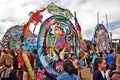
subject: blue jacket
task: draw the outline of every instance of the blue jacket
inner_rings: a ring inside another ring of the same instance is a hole
[[[107,59],[108,64],[110,67],[115,57],[115,55],[113,54],[108,54]]]
[[[57,80],[80,80],[80,77],[74,74],[69,75],[69,74],[65,72],[62,74],[58,77],[57,76]]]
[[[93,54],[92,60],[92,64],[94,64],[95,59],[98,58],[97,54]]]

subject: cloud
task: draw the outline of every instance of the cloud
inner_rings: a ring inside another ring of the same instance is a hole
[[[29,14],[32,11],[34,11],[41,8],[45,7],[52,2],[53,2],[59,6],[65,8],[69,9],[73,14],[75,10],[77,13],[77,17],[82,29],[83,34],[83,38],[87,39],[91,39],[96,25],[97,25],[97,13],[99,10],[100,16],[100,24],[103,21],[105,25],[106,21],[105,16],[107,13],[108,17],[109,27],[110,27],[113,33],[113,38],[117,38],[116,37],[120,38],[119,32],[118,30],[120,27],[118,27],[120,24],[119,22],[120,20],[119,16],[120,12],[119,8],[120,6],[120,0],[73,0],[75,1],[71,0],[1,0],[0,3],[0,27],[1,29],[1,25],[6,28],[3,29],[7,29],[14,25],[18,24],[18,25],[28,21],[29,17],[28,13]],[[2,34],[1,32],[0,34]]]
[[[118,30],[117,28],[112,31],[112,38],[115,39],[120,39],[120,26]]]
[[[112,38],[115,39],[120,39],[120,22],[118,21],[111,23],[110,26],[110,30],[112,33]]]
[[[109,23],[109,29],[110,31],[115,29],[120,30],[120,20],[116,21]]]

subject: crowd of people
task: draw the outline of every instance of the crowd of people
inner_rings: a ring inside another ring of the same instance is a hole
[[[29,76],[28,71],[21,55],[22,55],[22,50],[19,48],[14,49],[16,50],[8,50],[10,49],[4,50],[4,48],[2,47],[0,47],[0,80],[33,80],[31,79],[30,78],[30,74]],[[39,63],[37,54],[33,54],[35,55],[27,53],[27,55],[29,59],[31,65],[34,70],[39,66],[40,67]],[[37,65],[36,63],[37,61]]]
[[[79,57],[79,58],[73,53],[65,54],[64,57],[63,65],[64,71],[61,75],[57,77],[57,80],[82,80],[81,71],[85,66],[89,68],[91,73],[93,76],[93,80],[120,80],[120,49],[119,47],[116,51],[114,48],[109,49],[111,50],[106,50],[103,52],[99,52],[95,49],[85,51],[81,51]],[[19,63],[18,56],[20,53],[22,51],[16,48],[15,50],[4,50],[1,46],[0,48],[0,79],[3,80],[31,80],[28,74],[27,73],[26,66],[20,66]],[[34,70],[41,68],[41,66],[38,55],[36,49],[33,54],[28,54],[29,58],[33,58],[30,62]],[[37,75],[37,78],[34,80],[41,80],[45,78],[46,76]],[[45,74],[44,71],[40,70],[41,73]],[[51,80],[53,79],[48,79],[46,78],[46,80]],[[41,77],[41,78],[38,77],[42,76]],[[38,78],[40,79],[37,79]]]
[[[15,61],[16,61],[15,58],[15,54],[14,56],[12,55],[11,54],[12,51],[9,52],[4,50],[0,49],[0,79],[3,80],[20,80],[18,78],[20,77],[17,76],[17,72],[15,71],[17,67],[16,68],[17,65]]]
[[[93,75],[93,80],[120,80],[120,72],[119,68],[120,64],[120,51],[119,47],[118,50],[116,50],[113,48],[112,48],[109,50],[104,51],[104,53],[100,52],[96,52],[96,50],[94,50],[90,53],[88,58],[89,58],[91,59],[87,59],[90,61],[88,65],[90,65],[90,70]]]

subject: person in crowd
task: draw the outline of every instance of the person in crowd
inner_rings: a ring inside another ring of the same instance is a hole
[[[97,49],[93,49],[92,54],[91,58],[92,57],[91,67],[90,68],[91,73],[93,73],[93,67],[95,59],[99,57],[98,56],[96,50]]]
[[[84,66],[86,66],[86,52],[85,51],[81,51],[81,55],[80,53],[82,61],[84,61]]]
[[[115,61],[116,65],[116,69],[112,71],[112,76],[110,80],[120,80],[120,54],[117,54],[116,57],[116,63]]]
[[[120,47],[118,47],[117,52],[117,54],[120,54]]]
[[[86,56],[85,58],[85,54],[82,50],[80,54],[79,53],[80,57],[78,62],[79,64],[81,69],[83,69],[86,64],[85,65]]]
[[[108,58],[107,57],[110,52],[110,50],[106,49],[104,52],[104,56],[103,54],[104,58]]]
[[[102,58],[103,56],[102,52],[99,52],[98,55],[98,57]]]
[[[19,80],[17,77],[16,73],[13,69],[13,58],[11,54],[3,54],[0,58],[0,76],[1,80]]]
[[[116,69],[116,57],[115,57],[110,67],[107,67],[106,72],[106,76],[107,80],[111,80],[110,79],[112,76],[112,71]]]
[[[94,64],[93,78],[93,80],[106,80],[106,77],[104,72],[106,68],[107,63],[105,59],[101,58],[96,58]]]
[[[10,53],[13,57],[13,69],[17,71],[17,75],[19,79],[22,79],[23,75],[23,73],[22,68],[18,68],[18,54],[20,53],[20,49],[16,51],[16,49],[14,50],[10,50]]]
[[[14,70],[18,70],[18,56],[15,50],[10,50],[10,53],[13,57],[13,68]]]
[[[73,63],[69,60],[65,60],[63,63],[63,67],[65,72],[59,76],[58,75],[57,80],[80,80],[80,77],[73,73],[74,67]]]
[[[92,55],[92,64],[94,64],[95,59],[99,57],[98,56],[96,50],[94,48]]]
[[[115,53],[114,49],[111,49],[110,52],[110,54],[108,54],[107,59],[106,57],[108,64],[109,68],[110,67],[112,63],[114,58],[115,58]]]
[[[91,57],[90,51],[88,51],[86,56],[87,66],[89,69],[91,60],[90,55]]]
[[[71,56],[71,60],[75,68],[74,73],[77,75],[78,74],[79,66],[78,60],[75,55],[75,54],[72,53]]]
[[[66,53],[64,55],[64,61],[68,59],[69,59],[69,55],[70,54]]]

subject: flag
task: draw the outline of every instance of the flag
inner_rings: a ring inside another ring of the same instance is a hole
[[[74,16],[75,22],[75,26],[76,26],[79,39],[82,40],[82,37],[81,26],[80,26],[76,17],[76,11],[75,14],[75,18]]]

